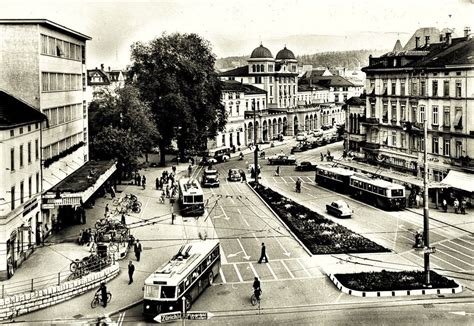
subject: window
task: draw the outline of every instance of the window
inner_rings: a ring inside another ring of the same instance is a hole
[[[20,168],[24,167],[23,166],[23,145],[20,145],[19,152],[19,158]]]
[[[32,162],[31,151],[31,142],[28,142],[27,147],[27,155],[28,163],[30,164]]]
[[[444,107],[443,110],[444,110],[443,115],[443,126],[449,127],[450,125],[450,107]]]
[[[396,103],[392,103],[391,108],[391,119],[395,121],[397,120],[397,108]]]
[[[450,156],[450,139],[444,139],[443,151],[443,155],[448,156]]]
[[[14,210],[15,208],[15,187],[13,186],[10,191],[11,195],[10,201],[11,203],[11,210]]]
[[[387,90],[387,80],[383,80],[383,84],[382,93],[383,95]]]
[[[438,125],[439,121],[438,114],[438,106],[433,106],[432,109],[432,124],[434,125]]]
[[[400,86],[400,94],[401,96],[405,96],[405,81],[401,81]]]
[[[30,176],[28,180],[28,198],[31,198],[32,196],[32,177]]]
[[[418,96],[418,84],[416,80],[411,82],[413,83],[412,84],[411,95],[416,96]]]
[[[406,136],[403,132],[401,135],[401,148],[406,148]]]
[[[271,84],[269,87],[269,94],[270,92],[269,96],[273,96],[273,87]]]
[[[449,97],[449,80],[445,80],[443,83],[443,96],[445,97]]]
[[[375,105],[369,102],[370,110],[372,119],[373,118],[377,117],[376,116],[376,109]]]
[[[370,82],[370,92],[372,92],[374,90],[375,86],[375,80],[371,79]]]
[[[396,93],[396,81],[392,81],[391,84],[391,95],[395,95]]]
[[[421,81],[420,84],[420,96],[426,96],[426,83],[425,81]]]
[[[424,106],[420,106],[419,122],[421,123],[424,122],[425,118],[425,108]]]
[[[400,106],[400,120],[403,121],[406,119],[405,115],[406,109],[406,105],[403,103],[401,103]]]
[[[384,122],[388,122],[388,105],[385,101],[385,103],[383,103],[383,110],[382,121]]]
[[[222,142],[222,146],[225,146],[225,134],[222,134],[221,140]]]
[[[424,151],[425,145],[425,143],[424,138],[419,138],[419,147],[420,145],[419,151]]]
[[[20,184],[20,204],[23,204],[24,202],[24,181],[21,181]]]
[[[432,153],[435,154],[439,154],[439,141],[438,137],[434,136],[432,138]]]
[[[391,137],[392,135],[391,139],[392,137],[391,142],[392,146],[397,146],[397,133],[396,131],[392,131],[392,133]]]
[[[455,92],[455,96],[459,98],[460,96],[461,98],[462,92],[461,81],[456,81]]]
[[[437,80],[433,80],[432,83],[432,96],[438,96],[438,82]]]
[[[456,141],[455,145],[456,143],[455,152],[456,158],[458,158],[462,156],[462,141],[456,140]]]
[[[11,148],[10,153],[11,154],[10,157],[10,171],[15,171],[15,153],[14,148]]]
[[[12,130],[14,129],[10,130],[10,137],[14,137],[14,130]]]
[[[36,182],[36,192],[34,193],[38,193],[40,188],[40,184],[39,184],[40,182],[39,175],[40,177],[39,173],[40,172],[36,173],[36,178],[35,176]]]
[[[456,107],[455,112],[454,128],[458,128],[462,129],[462,108]]]
[[[418,121],[417,118],[418,118],[417,113],[417,108],[414,104],[414,106],[412,106],[412,115],[411,120],[412,122],[416,122]]]

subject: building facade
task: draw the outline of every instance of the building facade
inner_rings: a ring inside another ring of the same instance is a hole
[[[370,57],[369,66],[362,69],[367,75],[366,118],[364,124],[367,129],[367,137],[364,149],[368,161],[406,172],[421,176],[424,146],[427,146],[429,166],[429,180],[442,181],[451,170],[474,172],[474,123],[473,119],[474,85],[474,43],[467,29],[465,37],[453,38],[449,29],[445,34],[441,34],[434,29],[419,29],[403,49],[398,43],[392,52],[387,53],[378,58]],[[423,138],[423,125],[426,121],[428,128],[428,139]]]
[[[365,124],[366,104],[365,96],[364,94],[359,97],[352,97],[347,101],[343,107],[346,113],[345,132],[344,136],[345,144],[344,148],[348,153],[352,152],[355,156],[362,152],[362,148],[365,144],[366,138],[366,128]]]
[[[0,186],[0,281],[9,278],[33,250],[34,246],[42,241],[43,232],[40,215],[41,199],[41,162],[40,158],[41,124],[46,120],[46,116],[31,106],[7,93],[0,91],[0,158],[1,181]]]
[[[108,68],[106,71],[103,63],[100,68],[88,69],[87,72],[87,101],[89,102],[93,100],[101,91],[105,91],[114,92],[116,89],[125,87],[126,75],[126,71],[122,70]]]

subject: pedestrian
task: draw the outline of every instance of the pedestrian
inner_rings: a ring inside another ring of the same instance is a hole
[[[191,177],[192,171],[192,166],[193,165],[189,164],[188,169],[188,177]]]
[[[145,175],[143,175],[142,180],[142,186],[144,190],[146,186],[146,179]]]
[[[456,197],[453,204],[454,208],[454,211],[457,215],[458,212],[459,206],[459,201]]]
[[[135,266],[133,264],[131,260],[130,259],[128,266],[129,284],[128,282],[129,286],[132,282],[133,284],[133,275],[135,270]]]
[[[275,176],[280,176],[280,168],[281,167],[277,166],[275,174]]]
[[[126,218],[124,213],[122,213],[121,218],[121,222],[125,227],[126,223]]]
[[[142,247],[141,244],[138,239],[137,239],[134,246],[134,250],[136,258],[139,263],[140,260],[140,256],[142,251]]]
[[[328,148],[327,150],[327,155],[328,157],[331,156],[330,150]]]
[[[173,212],[171,215],[171,221],[173,225],[175,220],[175,215]]]
[[[105,209],[105,213],[104,214],[105,218],[107,218],[109,211],[108,203],[107,205],[106,203]]]
[[[81,229],[79,235],[78,242],[80,246],[81,244],[81,247],[84,243],[84,231],[85,230]]]
[[[176,172],[176,166],[172,166],[172,171],[174,175]]]
[[[111,197],[112,199],[115,198],[115,191],[114,186],[111,186],[110,189]]]
[[[324,156],[322,152],[320,153],[321,161],[324,161]]]
[[[105,283],[106,282],[102,282],[100,287],[99,290],[101,294],[101,297],[104,308],[107,306],[107,289]]]
[[[166,194],[166,198],[169,198],[170,196],[169,184],[168,186],[167,184],[165,190]]]
[[[415,197],[416,205],[417,208],[421,207],[420,206],[421,198],[419,194],[417,193]]]
[[[156,190],[159,190],[160,186],[160,179],[157,177],[156,176],[155,182]]]
[[[461,202],[461,214],[466,214],[466,210],[467,202],[465,198],[463,198]]]
[[[448,204],[447,205],[447,200],[445,199],[444,198],[442,204],[444,212],[447,212]]]
[[[266,254],[266,247],[264,243],[262,241],[261,250],[261,255],[259,260],[258,261],[259,264],[262,263],[262,260],[265,259],[265,263],[268,263],[268,258]]]
[[[141,186],[141,178],[140,174],[137,173],[137,185],[140,186]]]

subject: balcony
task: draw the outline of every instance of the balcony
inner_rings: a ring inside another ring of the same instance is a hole
[[[364,122],[361,122],[368,125],[378,125],[379,123],[379,119],[374,117],[366,117]]]
[[[461,167],[470,168],[474,168],[474,159],[472,159],[468,156],[461,156],[458,158],[451,158],[451,165]]]
[[[373,150],[378,150],[380,148],[380,144],[376,143],[372,143],[367,141],[364,147],[364,149]]]

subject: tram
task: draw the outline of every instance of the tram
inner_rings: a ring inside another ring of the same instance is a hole
[[[185,178],[179,179],[179,203],[182,216],[200,216],[204,214],[204,196],[203,191],[197,180],[193,179]]]

